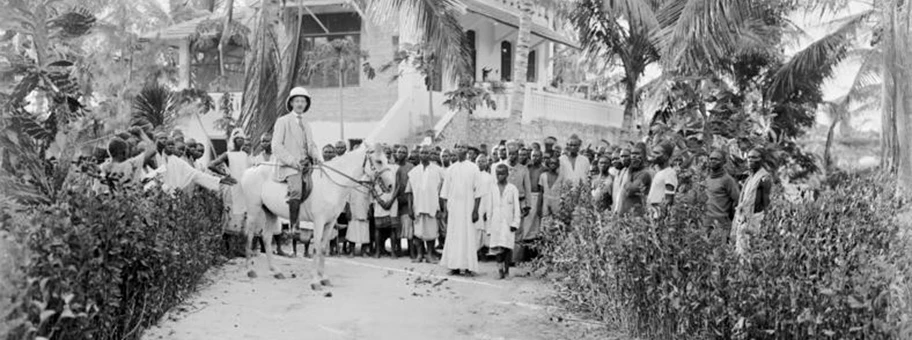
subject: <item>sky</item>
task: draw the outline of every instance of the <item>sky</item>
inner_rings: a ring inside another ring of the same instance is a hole
[[[816,40],[821,38],[834,29],[832,24],[826,25],[834,20],[858,13],[867,9],[871,6],[862,1],[852,1],[846,9],[838,13],[822,15],[819,11],[808,12],[804,11],[793,13],[789,18],[808,35],[799,41],[797,45],[786,50],[787,54],[792,54]],[[859,63],[847,59],[835,68],[832,76],[826,80],[823,86],[824,100],[830,100],[846,95],[859,68]],[[880,111],[866,112],[852,120],[852,124],[856,129],[880,131]],[[830,119],[824,114],[818,113],[817,118],[818,123],[828,124]]]

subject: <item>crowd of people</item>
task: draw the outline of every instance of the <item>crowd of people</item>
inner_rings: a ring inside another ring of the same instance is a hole
[[[337,222],[338,234],[334,236],[332,253],[350,256],[409,257],[414,262],[442,263],[455,275],[475,275],[479,261],[497,260],[499,276],[506,277],[512,264],[537,256],[531,246],[541,235],[541,222],[544,217],[560,213],[562,187],[586,186],[585,192],[592,195],[593,208],[621,215],[660,219],[676,201],[706,204],[704,223],[715,242],[734,242],[740,252],[747,248],[751,233],[757,229],[767,207],[772,183],[770,175],[760,164],[762,149],[753,149],[746,155],[750,173],[745,176],[732,176],[724,169],[729,155],[723,150],[714,150],[708,157],[706,179],[698,190],[691,190],[694,183],[679,184],[679,172],[684,164],[671,144],[661,144],[648,148],[644,142],[620,147],[605,143],[596,149],[581,149],[582,140],[573,134],[561,147],[556,137],[549,137],[540,142],[504,141],[496,145],[456,145],[452,148],[427,145],[409,147],[405,145],[380,146],[391,160],[396,179],[393,190],[382,194],[378,187],[370,193],[353,192],[345,212]],[[322,157],[325,162],[347,151],[345,142],[322,147]],[[277,236],[278,253],[283,254],[281,236]],[[697,195],[685,195],[684,191],[701,193]],[[268,149],[255,156],[268,155]]]
[[[671,144],[610,146],[606,141],[597,148],[581,148],[582,140],[573,134],[562,146],[555,137],[529,143],[518,140],[504,141],[496,145],[456,145],[452,148],[433,146],[381,145],[396,176],[392,190],[352,191],[343,214],[338,218],[330,255],[410,257],[413,262],[441,263],[455,275],[475,275],[479,261],[497,260],[499,277],[507,277],[511,264],[536,257],[530,245],[541,236],[541,222],[544,217],[560,213],[562,188],[585,186],[595,210],[660,219],[677,200],[705,204],[704,224],[717,242],[733,242],[742,253],[749,245],[750,234],[756,231],[768,205],[772,182],[770,175],[761,165],[762,149],[753,149],[746,155],[750,173],[741,182],[726,172],[727,153],[717,149],[708,156],[706,180],[701,183],[678,182],[682,164]],[[211,190],[227,190],[226,197],[237,196],[237,181],[248,167],[274,160],[271,134],[261,136],[256,150],[251,150],[246,137],[238,129],[228,139],[228,151],[209,162],[202,161],[207,145],[183,137],[181,133],[152,133],[151,125],[140,119],[128,130],[111,139],[104,150],[95,150],[94,157],[83,159],[83,172],[93,175],[100,190],[116,186],[161,186],[164,190],[191,189],[194,185]],[[292,235],[295,256],[298,241],[308,241],[296,236],[298,228],[285,226],[289,232],[275,235],[278,255],[288,255],[282,248]],[[325,145],[321,150],[322,161],[328,161],[349,151],[345,142]],[[233,214],[227,223],[226,234],[239,234],[244,215]],[[227,211],[243,211],[243,202],[229,200]],[[694,185],[701,185],[700,190],[683,190]],[[684,191],[701,193],[696,196],[683,195]]]

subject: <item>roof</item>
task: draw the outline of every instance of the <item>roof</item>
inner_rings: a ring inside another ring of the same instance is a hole
[[[518,28],[520,19],[520,14],[518,9],[501,6],[490,1],[480,0],[463,0],[466,5],[468,11],[474,13],[487,17],[503,24]],[[533,23],[531,30],[533,35],[558,43],[579,49],[581,47],[576,42],[560,33],[541,24]]]
[[[196,18],[173,25],[157,30],[150,31],[145,33],[140,36],[140,40],[152,40],[177,41],[185,39],[195,33],[199,24],[207,20],[224,18],[224,13],[213,13],[202,17]],[[254,10],[250,8],[236,8],[233,14],[233,20],[241,23],[248,27],[252,27],[251,22],[254,17]]]

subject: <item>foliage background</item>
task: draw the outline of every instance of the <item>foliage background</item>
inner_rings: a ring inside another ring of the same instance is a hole
[[[892,182],[876,175],[843,175],[833,179],[816,201],[794,204],[777,193],[747,262],[742,262],[733,254],[731,245],[718,246],[701,223],[702,209],[681,199],[668,219],[654,222],[637,219],[620,219],[592,210],[584,194],[577,208],[565,207],[558,217],[545,222],[549,233],[540,246],[544,256],[535,264],[553,277],[562,297],[571,305],[589,312],[632,335],[648,339],[908,339],[912,328],[912,296],[909,289],[912,270],[912,256],[908,231],[909,206],[894,196]],[[571,191],[564,191],[567,196],[579,195]]]
[[[69,189],[62,203],[18,211],[5,209],[1,234],[10,235],[13,242],[22,246],[2,258],[5,271],[20,271],[19,275],[5,276],[0,292],[7,294],[12,305],[3,310],[5,320],[9,320],[6,339],[138,339],[142,330],[153,324],[170,308],[179,303],[196,288],[205,272],[222,261],[222,213],[220,197],[200,189],[171,196],[159,190],[143,191],[122,189],[99,195],[87,187],[74,186]]]

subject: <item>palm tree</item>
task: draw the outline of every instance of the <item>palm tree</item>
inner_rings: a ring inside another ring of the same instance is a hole
[[[511,110],[514,115],[522,113],[524,104],[525,83],[527,82],[527,69],[529,53],[531,42],[531,37],[532,15],[534,11],[533,4],[534,0],[519,0],[520,16],[513,69],[513,73],[514,77],[513,82],[514,86],[512,96],[512,103]]]
[[[621,80],[624,90],[624,114],[622,130],[628,132],[633,130],[638,114],[639,99],[637,87],[647,66],[658,60],[658,52],[652,37],[653,32],[658,29],[657,12],[662,4],[663,0],[625,0],[619,1],[579,0],[569,13],[570,21],[578,32],[580,42],[591,55],[605,57],[605,63],[619,61],[624,70],[624,76]]]
[[[373,79],[376,74],[374,70],[367,60],[369,56],[368,52],[362,49],[350,38],[332,40],[326,44],[319,44],[312,50],[304,53],[302,64],[299,69],[299,73],[303,75],[304,79],[309,79],[315,74],[319,73],[325,76],[334,74],[338,76],[339,106],[340,140],[345,140],[344,125],[344,101],[343,90],[345,86],[345,79],[346,73],[363,71],[369,79]]]
[[[832,145],[835,139],[835,131],[837,126],[849,127],[850,119],[869,110],[876,108],[880,104],[876,99],[876,93],[870,90],[879,90],[880,85],[874,85],[866,88],[857,90],[833,100],[822,103],[821,106],[822,111],[828,114],[831,121],[828,128],[824,151],[824,168],[830,171],[832,164]],[[843,135],[847,133],[846,129],[842,130]]]

